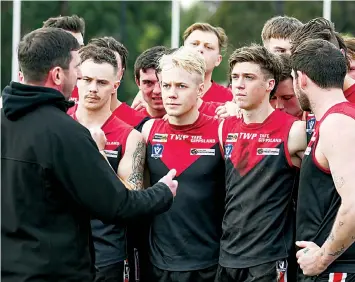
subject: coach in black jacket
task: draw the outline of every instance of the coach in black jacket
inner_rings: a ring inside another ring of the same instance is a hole
[[[71,34],[60,29],[43,28],[34,31],[24,37],[19,45],[18,56],[21,69],[25,80],[23,84],[13,82],[3,90],[3,108],[1,112],[1,206],[2,281],[92,281],[94,277],[90,223],[90,217],[97,218],[104,222],[111,223],[146,214],[153,215],[166,211],[171,205],[178,183],[172,180],[174,173],[170,173],[154,186],[143,191],[131,191],[126,189],[100,153],[88,130],[67,115],[68,99],[80,73],[77,41]]]

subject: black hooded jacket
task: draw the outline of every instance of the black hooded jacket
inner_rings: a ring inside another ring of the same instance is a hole
[[[88,130],[65,113],[69,105],[62,94],[54,89],[27,85],[13,82],[3,90],[3,108],[1,112],[1,257],[2,281],[20,282],[25,281],[92,281],[94,277],[90,217],[96,218],[106,223],[113,223],[144,215],[156,215],[170,208],[174,196],[165,184],[159,183],[143,191],[131,191],[126,189],[109,165],[101,155]]]

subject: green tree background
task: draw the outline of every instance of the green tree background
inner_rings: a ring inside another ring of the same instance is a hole
[[[121,100],[130,103],[137,92],[137,87],[134,82],[133,67],[136,57],[147,48],[158,45],[170,46],[171,26],[171,1],[55,1],[22,1],[22,9],[21,36],[34,29],[41,27],[43,21],[52,16],[77,14],[85,19],[86,25],[85,42],[94,37],[108,35],[114,37],[125,45],[129,51],[128,67],[123,81],[119,89],[118,94]],[[304,22],[316,17],[322,16],[323,1],[215,1],[213,2],[197,2],[187,10],[182,9],[180,13],[181,17],[180,26],[181,35],[189,25],[195,22],[207,22],[224,28],[229,38],[229,46],[221,66],[215,70],[213,77],[216,82],[227,83],[227,62],[229,54],[236,48],[252,42],[261,43],[260,33],[266,20],[276,15],[284,15],[293,16]],[[11,80],[12,35],[12,17],[13,5],[12,1],[1,1],[1,86],[2,90]],[[332,1],[332,20],[335,24],[337,31],[346,34],[355,34],[355,1]]]

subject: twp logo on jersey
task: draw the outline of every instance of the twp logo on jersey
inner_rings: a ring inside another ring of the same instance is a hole
[[[160,158],[162,157],[163,149],[164,151],[164,146],[160,144],[156,144],[152,146],[152,150],[151,157],[155,158],[158,159],[156,158]]]
[[[257,151],[257,155],[279,155],[280,151],[280,149],[278,148],[258,148]]]
[[[183,141],[184,141],[188,139],[189,139],[190,136],[189,135],[177,134],[170,134],[170,140]]]
[[[226,140],[226,142],[236,142],[238,139],[238,133],[228,133]]]
[[[224,149],[225,153],[225,157],[226,159],[231,157],[231,154],[233,149],[233,145],[229,144],[228,144],[226,145],[225,145]]]
[[[155,133],[152,141],[155,142],[167,142],[168,140],[168,134],[162,134],[156,133],[156,135]]]

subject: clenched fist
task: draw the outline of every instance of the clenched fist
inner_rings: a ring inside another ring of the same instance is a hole
[[[98,147],[100,151],[104,150],[107,140],[105,135],[102,129],[98,127],[94,127],[96,128],[89,128],[91,135]]]

